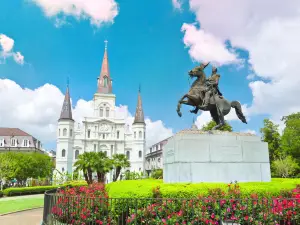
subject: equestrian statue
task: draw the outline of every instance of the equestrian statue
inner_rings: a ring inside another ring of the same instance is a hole
[[[177,108],[177,112],[180,117],[182,116],[180,109],[182,104],[194,106],[195,108],[189,112],[197,114],[199,110],[205,111],[209,111],[213,120],[215,121],[217,125],[211,129],[214,130],[219,129],[226,124],[224,118],[230,112],[231,108],[234,108],[238,117],[242,122],[247,124],[246,118],[243,114],[242,110],[241,105],[238,101],[233,101],[231,102],[225,99],[220,91],[218,86],[220,78],[220,76],[217,72],[217,68],[215,67],[212,68],[212,75],[207,79],[204,70],[208,65],[210,63],[203,63],[199,66],[197,66],[188,73],[191,78],[196,78],[191,87],[188,93],[182,96],[178,103]]]

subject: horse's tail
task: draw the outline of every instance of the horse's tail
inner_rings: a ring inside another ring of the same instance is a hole
[[[245,116],[243,114],[241,104],[237,101],[232,101],[231,103],[231,107],[235,109],[236,113],[236,114],[238,117],[242,122],[247,124],[247,122]]]

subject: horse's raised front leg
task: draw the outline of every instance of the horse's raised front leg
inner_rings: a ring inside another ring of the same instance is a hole
[[[183,95],[182,97],[178,102],[177,109],[176,110],[179,117],[183,116],[182,115],[181,111],[180,110],[183,99],[187,97],[187,94]]]

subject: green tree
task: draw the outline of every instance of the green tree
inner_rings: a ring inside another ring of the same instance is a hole
[[[117,181],[121,172],[122,168],[126,168],[130,167],[130,163],[126,156],[123,154],[114,154],[112,158],[113,162],[112,160],[112,163],[115,170],[115,173],[113,179],[114,182]]]
[[[286,155],[291,155],[295,160],[296,158],[297,163],[300,164],[300,112],[296,113],[294,113],[290,115],[286,116],[283,117],[282,120],[285,124],[285,128],[283,132],[282,139],[282,148]]]
[[[113,169],[113,161],[107,157],[105,153],[101,151],[101,152],[96,153],[97,155],[95,156],[96,162],[94,165],[95,170],[97,174],[98,179],[98,183],[99,182],[105,183],[106,175],[109,172]]]
[[[92,174],[94,167],[93,162],[94,164],[94,160],[92,152],[84,152],[84,153],[79,155],[77,160],[74,165],[75,169],[75,173],[76,172],[82,171],[86,182],[89,184],[92,184],[93,180],[92,178]]]
[[[299,169],[299,167],[295,159],[292,158],[292,156],[287,156],[283,158],[279,157],[279,158],[274,160],[271,165],[272,167],[273,174],[278,177],[287,178],[293,176],[297,169]]]
[[[210,122],[205,125],[200,129],[203,131],[210,131],[215,125],[216,127],[216,122],[212,120]],[[232,132],[233,130],[231,126],[232,125],[229,125],[226,121],[226,123],[223,127],[222,126],[220,130],[223,131],[227,131]]]
[[[263,124],[264,122],[264,127],[260,129],[260,131],[262,135],[262,139],[263,141],[268,143],[269,154],[270,162],[271,162],[277,157],[280,155],[281,149],[280,151],[281,145],[281,137],[279,131],[279,125],[274,124],[271,120],[267,119],[264,119]]]
[[[152,174],[151,172],[151,177],[155,179],[162,179],[163,177],[163,170],[161,169],[155,169],[157,170],[153,170]]]

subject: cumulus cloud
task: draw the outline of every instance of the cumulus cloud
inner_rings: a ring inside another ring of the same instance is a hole
[[[0,105],[1,105],[6,107],[0,107],[0,123],[2,127],[16,127],[22,129],[44,142],[51,142],[56,140],[56,135],[57,121],[59,117],[64,97],[64,94],[55,86],[50,84],[46,84],[35,89],[22,88],[14,81],[7,79],[0,79]],[[151,145],[168,137],[173,134],[172,129],[166,128],[162,121],[153,121],[149,118],[146,118],[147,131],[147,145]],[[93,101],[87,101],[83,99],[79,99],[74,105],[73,112],[74,121],[81,123],[84,118],[93,116]],[[126,105],[120,105],[115,109],[116,117],[126,119],[126,123],[131,127],[133,121],[133,117],[128,110]]]
[[[247,133],[255,135],[257,135],[257,134],[255,130],[251,130],[250,129],[246,130],[242,130],[241,132],[243,133]]]
[[[56,17],[61,15],[66,16],[72,16],[78,19],[89,19],[91,24],[96,26],[100,26],[104,23],[113,23],[115,18],[118,14],[119,10],[118,5],[115,0],[30,0],[37,5],[42,8],[44,12],[47,17]],[[65,23],[59,20],[59,24],[60,26]],[[56,27],[58,24],[58,20],[56,20]]]
[[[214,40],[218,40],[219,50],[223,49],[222,57],[211,56],[216,51],[209,42],[206,45],[201,38],[195,38],[185,28],[184,33],[184,42],[190,49],[190,54],[192,58],[198,61],[214,57],[219,63],[226,62],[230,63],[229,54],[222,43],[230,43],[233,48],[240,48],[248,51],[249,55],[248,63],[252,66],[256,80],[249,83],[253,96],[253,101],[249,111],[252,115],[259,114],[269,114],[276,122],[283,115],[300,110],[300,101],[296,100],[300,93],[299,85],[300,81],[296,67],[300,62],[298,55],[300,51],[300,45],[297,43],[300,38],[300,1],[294,0],[288,0],[284,5],[279,1],[267,0],[263,1],[257,0],[225,0],[221,1],[217,0],[189,0],[190,9],[196,16],[197,24],[201,24],[201,29],[198,29],[196,24],[189,24],[188,29],[196,35],[207,33],[214,37]],[[202,50],[195,51],[198,45],[205,45],[209,48],[211,53],[209,54]],[[253,79],[252,75],[247,78]]]
[[[24,64],[24,56],[19,52],[13,52],[14,42],[14,40],[13,39],[9,37],[4,34],[0,34],[0,59],[2,59],[4,63],[6,59],[6,58],[13,57],[14,61],[19,64],[22,65]]]
[[[224,41],[210,33],[207,32],[202,29],[198,29],[194,24],[183,24],[181,29],[185,34],[183,39],[184,43],[189,49],[189,53],[192,58],[197,61],[207,61],[219,65],[234,63],[239,62],[236,55],[232,49],[227,48]]]
[[[181,10],[182,5],[182,1],[180,0],[172,0],[173,7],[176,9]]]

